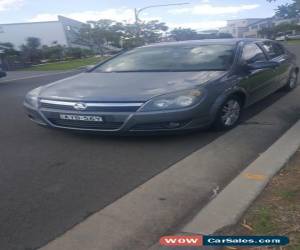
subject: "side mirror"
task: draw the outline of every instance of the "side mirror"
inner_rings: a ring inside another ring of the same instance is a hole
[[[259,61],[254,63],[248,64],[247,63],[247,68],[250,70],[256,70],[261,69],[274,68],[278,67],[280,64],[278,62],[270,61]]]

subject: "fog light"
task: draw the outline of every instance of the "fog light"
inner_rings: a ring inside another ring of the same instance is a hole
[[[179,122],[169,122],[165,124],[166,129],[167,128],[171,128],[169,129],[173,128],[177,128],[181,126],[181,123]]]

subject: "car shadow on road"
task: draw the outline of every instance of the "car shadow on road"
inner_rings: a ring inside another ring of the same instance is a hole
[[[288,92],[281,90],[279,90],[269,96],[245,109],[242,115],[240,124],[243,124],[248,120],[256,115],[273,104],[288,93]]]

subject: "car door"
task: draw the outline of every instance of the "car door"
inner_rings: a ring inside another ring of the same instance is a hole
[[[274,74],[274,70],[269,68],[264,68],[266,69],[246,70],[243,75],[240,85],[247,91],[248,95],[248,103],[249,105],[260,100],[266,96],[273,92],[273,86],[275,79]],[[268,60],[264,51],[255,43],[249,43],[244,45],[241,55],[240,59],[239,64],[243,65],[252,64],[256,62],[260,62]]]
[[[275,91],[280,88],[286,84],[289,76],[290,68],[289,56],[281,45],[275,42],[271,41],[263,41],[262,46],[265,51],[267,55],[269,60],[279,63],[279,67],[275,68],[274,71],[274,75],[275,79],[273,87],[273,91]]]

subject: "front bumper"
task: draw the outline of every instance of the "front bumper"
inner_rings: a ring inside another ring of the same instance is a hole
[[[197,129],[209,126],[213,119],[210,117],[208,112],[204,112],[208,108],[203,105],[189,109],[172,111],[148,112],[91,112],[59,109],[41,108],[34,108],[25,102],[24,105],[28,117],[33,121],[41,125],[61,129],[97,132],[105,134],[115,134],[138,133],[176,132]],[[91,115],[97,115],[104,118],[104,122],[100,124],[93,124],[84,122],[64,121],[59,118],[59,114]]]

